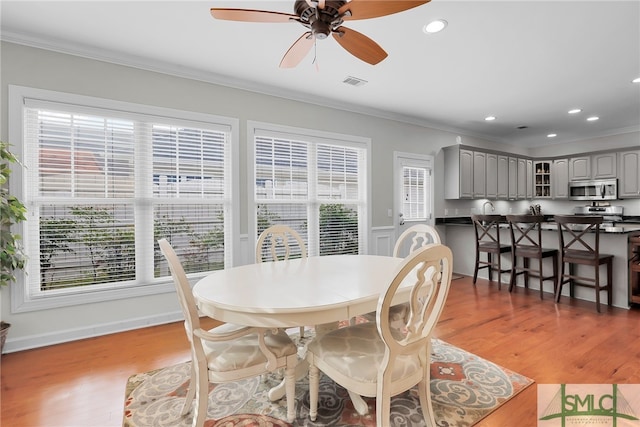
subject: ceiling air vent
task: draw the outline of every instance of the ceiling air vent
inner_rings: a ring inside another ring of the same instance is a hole
[[[347,76],[343,81],[343,83],[354,86],[362,86],[364,85],[368,82],[365,80],[350,76]]]

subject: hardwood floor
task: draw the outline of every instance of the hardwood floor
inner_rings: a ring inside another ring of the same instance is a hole
[[[519,288],[511,294],[504,288],[498,292],[496,284],[479,279],[475,288],[468,277],[453,281],[446,307],[435,333],[437,337],[533,379],[538,383],[640,383],[640,311],[604,308],[602,314],[596,314],[595,304],[563,298],[560,304],[554,304],[551,293],[540,301],[538,291]],[[130,375],[189,360],[189,354],[183,326],[180,322],[38,349],[1,355],[1,425],[17,427],[58,427],[121,426],[125,383]],[[477,425],[487,427],[536,426],[537,390],[534,384]],[[212,327],[214,322],[207,319],[205,326]]]

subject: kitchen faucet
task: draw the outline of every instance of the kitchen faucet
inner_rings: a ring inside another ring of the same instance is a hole
[[[489,204],[491,206],[491,210],[492,212],[495,211],[495,208],[492,202],[490,201],[486,201],[482,206],[482,214],[485,215],[485,209],[487,204]]]

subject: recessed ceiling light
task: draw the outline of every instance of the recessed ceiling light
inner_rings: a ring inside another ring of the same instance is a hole
[[[587,117],[587,121],[595,121],[599,120],[599,117],[595,116],[593,116],[588,118]]]
[[[447,25],[447,21],[440,19],[431,22],[427,24],[423,27],[423,31],[427,34],[432,34],[437,33],[443,30]]]
[[[639,77],[637,79],[636,77],[633,81],[632,79],[632,83],[640,83],[640,77]]]
[[[578,108],[574,109],[572,109],[567,112],[570,114],[576,114],[581,112],[582,110]]]
[[[492,121],[496,120],[496,117],[494,116],[487,116],[485,119],[485,121]]]
[[[551,133],[546,136],[549,138],[553,138],[557,136],[557,134],[553,133]]]

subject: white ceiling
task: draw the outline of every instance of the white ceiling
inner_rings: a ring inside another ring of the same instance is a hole
[[[293,12],[293,0],[263,1],[220,0],[198,1],[1,1],[1,39],[186,76],[267,93],[407,121],[523,147],[534,147],[640,130],[640,84],[630,82],[640,76],[640,0],[614,1],[546,1],[538,0],[480,1],[434,0],[417,8],[380,18],[345,22],[345,25],[372,38],[388,52],[388,57],[375,67],[360,61],[341,48],[332,37],[317,42],[317,48],[294,69],[278,69],[278,63],[288,48],[306,29],[297,23],[248,23],[214,20],[209,13],[210,7],[232,7]],[[444,32],[434,35],[423,34],[422,25],[435,18],[444,18],[449,24]],[[365,86],[355,87],[341,83],[348,75],[369,81]],[[566,114],[570,108],[582,108],[582,114]],[[483,121],[488,114],[498,117],[494,122]],[[600,116],[598,121],[586,122],[587,116]],[[557,138],[547,138],[548,133],[557,133]]]

